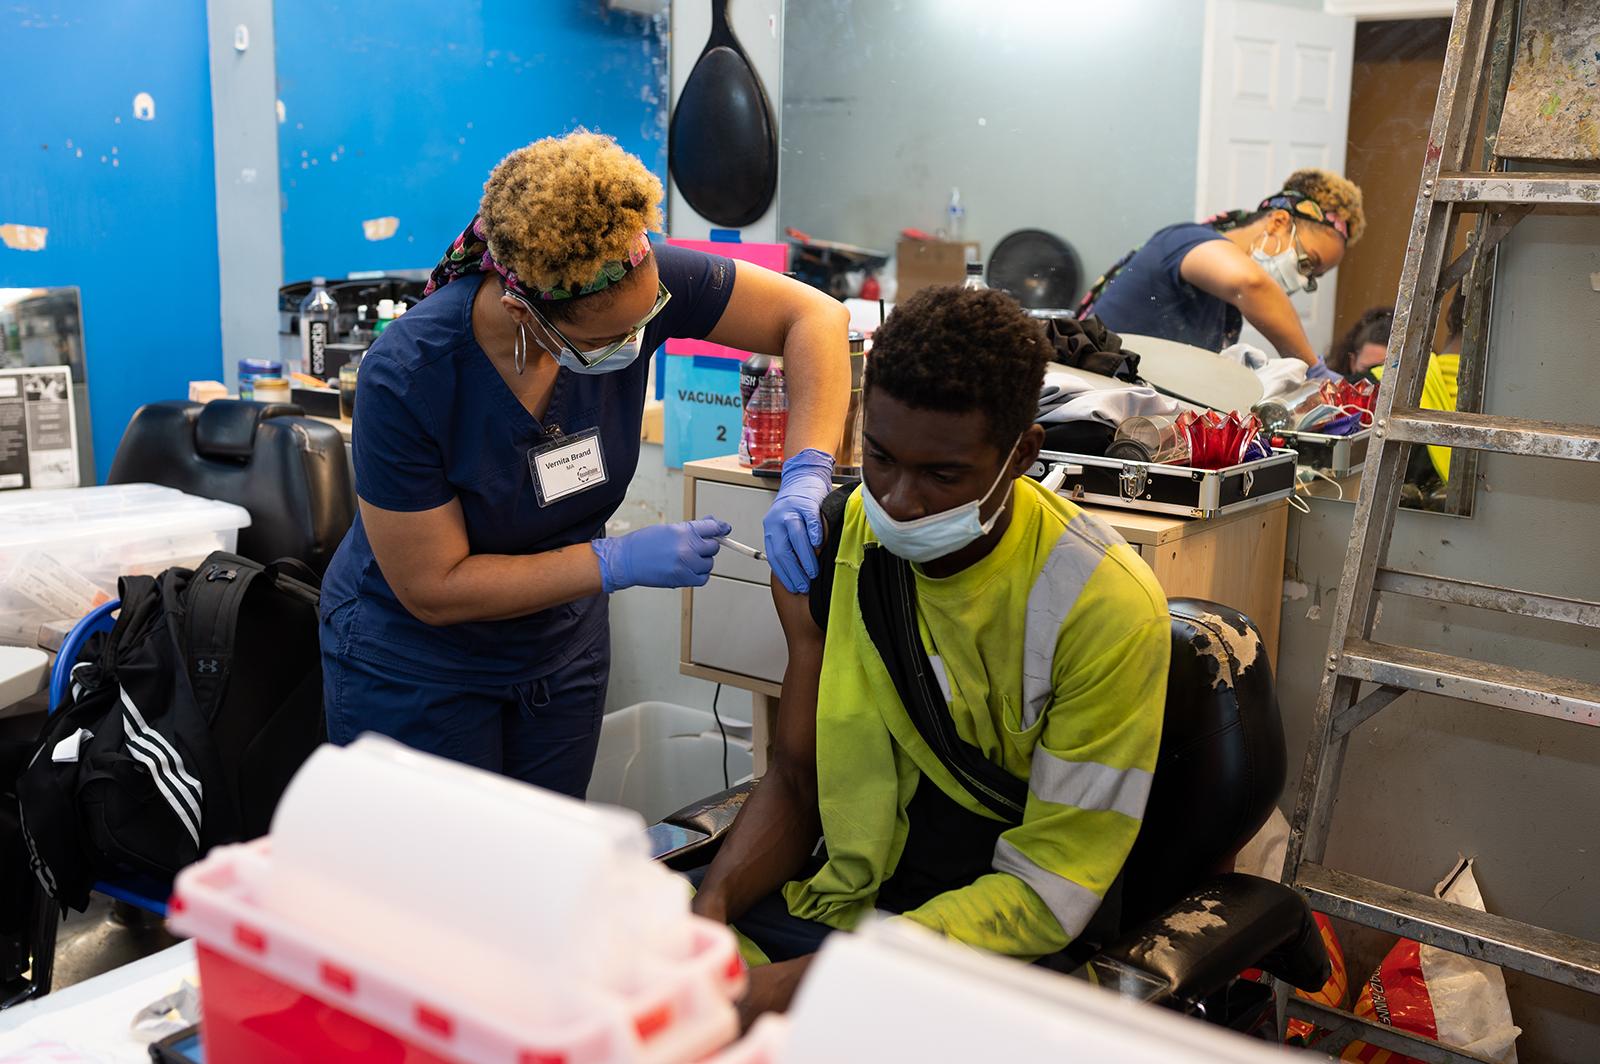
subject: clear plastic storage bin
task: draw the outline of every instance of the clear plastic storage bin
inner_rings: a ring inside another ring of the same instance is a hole
[[[0,493],[0,643],[27,646],[39,644],[41,628],[68,623],[117,593],[117,578],[125,575],[154,574],[175,565],[191,567],[215,550],[235,551],[238,531],[251,523],[248,511],[236,505],[187,495],[174,489],[148,484],[132,484]]]
[[[711,712],[664,702],[652,701],[631,705],[604,716],[595,766],[587,793],[588,800],[633,809],[649,824],[724,789],[724,743]],[[750,741],[731,733],[726,743],[728,783],[740,783],[753,773],[753,753]],[[734,728],[724,715],[724,727]]]

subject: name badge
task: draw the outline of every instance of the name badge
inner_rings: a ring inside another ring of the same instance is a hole
[[[544,506],[609,482],[597,427],[570,436],[558,435],[553,439],[529,450],[528,457],[531,473],[539,504]]]

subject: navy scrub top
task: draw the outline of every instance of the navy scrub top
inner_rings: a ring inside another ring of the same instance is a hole
[[[357,494],[369,504],[388,511],[426,511],[458,498],[473,554],[530,554],[585,542],[604,535],[604,525],[622,501],[637,464],[650,356],[668,338],[703,338],[717,325],[731,295],[735,269],[729,259],[656,243],[659,276],[673,296],[661,314],[645,328],[640,357],[625,370],[591,376],[560,370],[544,421],[536,420],[519,402],[473,337],[470,311],[484,276],[461,277],[433,293],[384,330],[359,367],[353,454]],[[588,645],[606,623],[605,596],[599,595],[520,618],[434,627],[412,617],[390,588],[375,559],[359,513],[324,576],[321,605],[345,654],[403,675],[477,683],[520,683],[551,674]],[[557,425],[565,436],[598,427],[609,482],[542,507],[536,497],[527,454]]]
[[[1179,269],[1186,254],[1200,244],[1227,238],[1209,225],[1186,223],[1160,229],[1135,254],[1109,284],[1093,306],[1093,313],[1113,332],[1152,336],[1188,344],[1215,352],[1237,342],[1243,320],[1237,308],[1183,280]]]

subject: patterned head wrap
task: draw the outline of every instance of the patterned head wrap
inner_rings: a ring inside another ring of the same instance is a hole
[[[543,290],[523,283],[513,271],[496,261],[490,252],[480,217],[476,214],[432,271],[423,296],[461,277],[491,270],[499,275],[508,290],[530,301],[555,301],[581,297],[595,293],[619,281],[650,255],[650,244],[647,233],[641,232],[630,245],[625,258],[606,262],[591,281],[574,289],[558,288]]]
[[[1258,206],[1257,211],[1283,209],[1291,213],[1331,227],[1347,240],[1349,236],[1347,219],[1328,214],[1318,202],[1302,193],[1292,190],[1286,189],[1265,198]]]
[[[1243,226],[1254,215],[1264,211],[1282,209],[1293,215],[1327,225],[1348,241],[1348,223],[1345,218],[1329,214],[1317,201],[1295,190],[1284,189],[1263,199],[1254,211],[1237,210],[1220,213],[1205,219],[1199,224],[1211,226],[1220,232],[1226,232]],[[1074,316],[1080,319],[1090,316],[1104,291],[1140,250],[1136,247],[1117,260],[1090,288],[1081,301]]]

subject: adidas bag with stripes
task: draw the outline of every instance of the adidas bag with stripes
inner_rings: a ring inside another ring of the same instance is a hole
[[[156,577],[125,577],[120,581],[121,605],[113,631],[91,638],[73,669],[70,695],[49,719],[17,788],[25,839],[35,873],[52,897],[82,911],[94,881],[135,877],[164,890],[178,871],[217,844],[262,836],[288,780],[324,737],[315,577],[306,569],[302,580],[284,570],[299,563],[261,564],[218,551],[193,570],[172,567]]]

